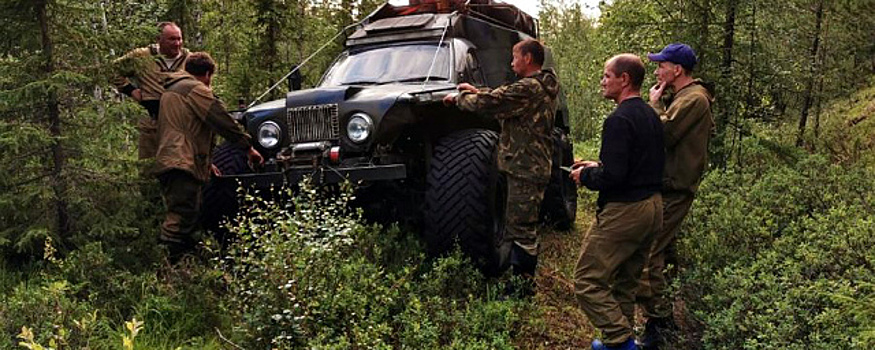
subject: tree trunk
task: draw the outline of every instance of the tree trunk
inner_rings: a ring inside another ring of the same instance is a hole
[[[62,133],[59,103],[57,93],[51,88],[47,96],[46,107],[50,134],[53,140],[51,148],[52,154],[52,164],[50,169],[54,199],[55,219],[57,235],[63,242],[69,239],[70,224],[67,195],[67,184],[64,175],[64,171],[66,160],[62,142]],[[54,73],[53,43],[49,31],[49,21],[47,14],[48,0],[36,0],[35,9],[41,32],[41,46],[43,54],[45,75],[48,80]]]
[[[722,61],[720,67],[721,80],[724,88],[718,96],[720,102],[721,110],[716,119],[716,136],[714,142],[716,150],[714,157],[714,162],[718,165],[725,165],[728,157],[728,153],[725,140],[726,130],[726,126],[734,112],[733,103],[733,91],[732,74],[734,41],[737,5],[737,1],[726,1],[725,18],[723,29]]]
[[[815,28],[814,37],[810,52],[811,59],[807,86],[804,92],[803,102],[797,135],[796,146],[801,147],[804,143],[804,134],[808,117],[809,111],[812,105],[814,84],[816,77],[819,73],[817,57],[820,41],[822,21],[824,11],[823,4],[823,0],[819,0],[817,4]]]
[[[706,71],[706,66],[707,62],[706,55],[708,51],[706,49],[709,45],[710,34],[711,4],[711,0],[705,0],[700,8],[701,10],[701,24],[698,35],[699,39],[698,45],[698,65],[697,70],[701,72]]]

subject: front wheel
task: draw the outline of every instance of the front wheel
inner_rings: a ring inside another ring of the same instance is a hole
[[[468,255],[487,275],[497,275],[505,269],[504,257],[505,253],[501,248],[504,232],[506,192],[506,185],[503,175],[497,170],[496,155],[497,133],[489,130],[471,129],[457,132],[440,139],[434,147],[427,179],[427,188],[425,196],[424,238],[432,255],[439,255],[451,249],[454,242],[458,242],[462,252]]]
[[[227,229],[222,226],[223,222],[234,217],[239,210],[239,206],[237,193],[238,183],[234,180],[213,176],[205,185],[202,192],[202,203],[200,219],[203,228],[214,233],[223,244],[228,237]],[[228,142],[224,142],[213,150],[212,162],[223,175],[238,175],[251,172],[248,162],[246,150]]]

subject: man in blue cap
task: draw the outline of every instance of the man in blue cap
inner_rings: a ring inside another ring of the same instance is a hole
[[[674,246],[681,223],[689,211],[702,176],[708,162],[708,145],[714,124],[711,112],[712,94],[701,81],[692,77],[692,72],[697,62],[695,52],[686,44],[674,43],[665,47],[661,52],[648,55],[649,60],[659,64],[656,70],[657,84],[649,90],[650,105],[656,110],[664,126],[665,160],[662,191],[663,209],[663,228],[654,238],[645,266],[636,298],[647,320],[642,345],[645,350],[657,349],[676,328],[672,316],[672,303],[666,295],[667,280],[664,273],[667,258],[674,262]]]

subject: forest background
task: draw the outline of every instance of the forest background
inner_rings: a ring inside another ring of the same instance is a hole
[[[140,199],[135,121],[145,111],[110,88],[111,62],[129,49],[153,42],[157,21],[173,20],[182,27],[187,49],[209,51],[220,64],[214,90],[230,104],[253,99],[338,32],[381,4],[373,0],[166,0],[152,2],[79,0],[0,0],[0,207],[0,348],[299,348],[582,348],[596,335],[576,307],[569,286],[580,238],[592,217],[593,195],[582,190],[578,223],[572,232],[549,232],[544,236],[545,261],[539,269],[538,296],[532,300],[505,300],[499,296],[506,279],[485,279],[457,254],[434,261],[426,258],[416,237],[397,227],[378,227],[343,209],[348,197],[327,200],[314,195],[296,197],[290,209],[266,206],[235,226],[243,239],[235,250],[180,267],[167,266],[154,244],[158,222],[147,214],[160,209]],[[644,55],[672,42],[688,42],[700,56],[697,76],[716,85],[716,133],[711,146],[711,166],[679,244],[681,259],[673,288],[683,332],[676,348],[747,349],[874,348],[875,344],[875,175],[875,124],[875,2],[868,0],[618,0],[602,4],[599,19],[587,18],[578,4],[557,0],[543,0],[540,18],[542,40],[552,47],[571,113],[576,151],[581,157],[596,157],[601,121],[613,106],[600,97],[598,84],[604,60],[620,51]],[[342,46],[342,35],[302,69],[304,86],[314,86]],[[267,228],[259,218],[267,218],[285,228],[281,234]],[[283,96],[284,86],[264,99]]]

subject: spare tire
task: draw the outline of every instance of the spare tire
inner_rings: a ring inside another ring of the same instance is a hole
[[[497,169],[496,156],[497,133],[489,130],[469,129],[456,132],[441,139],[435,144],[427,176],[423,235],[431,255],[442,254],[451,249],[457,241],[462,251],[467,255],[488,275],[497,275],[506,269],[505,258],[506,253],[500,248],[504,233],[506,192],[506,182]]]

